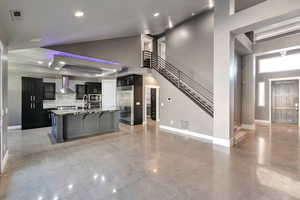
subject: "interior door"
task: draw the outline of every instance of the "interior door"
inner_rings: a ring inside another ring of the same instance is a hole
[[[276,81],[272,82],[272,122],[279,123],[283,123],[298,124],[298,113],[299,91],[299,85],[298,80],[288,80],[286,81]]]
[[[150,95],[151,93],[151,118],[152,120],[156,120],[156,88],[151,88]]]

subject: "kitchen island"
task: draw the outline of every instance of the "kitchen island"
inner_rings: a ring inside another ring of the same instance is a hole
[[[114,132],[119,131],[119,109],[115,107],[108,108],[86,109],[62,110],[52,110],[52,129],[51,133],[57,143],[64,142],[67,140],[72,139],[99,134]]]

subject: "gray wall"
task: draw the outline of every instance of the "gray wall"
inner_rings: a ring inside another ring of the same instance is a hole
[[[280,49],[295,48],[299,48],[300,44],[300,33],[296,33],[298,34],[293,34],[278,38],[276,38],[269,40],[257,42],[254,45],[254,50],[255,54],[265,54],[269,52],[279,51]]]
[[[31,74],[27,73],[13,72],[9,71],[8,76],[8,97],[9,101],[8,102],[8,126],[17,126],[21,125],[22,97],[22,76],[27,77],[32,77],[41,78],[41,75],[36,75],[32,73]],[[62,95],[57,95],[55,100],[51,100],[44,101],[44,108],[52,108],[58,106],[71,106],[69,105],[79,106],[82,104],[81,100],[76,100],[75,94],[71,95],[66,96]],[[43,78],[43,82],[55,82],[57,90],[61,88],[62,84],[62,80],[59,78]],[[98,81],[96,80],[91,80],[85,79],[87,80],[70,80],[70,88],[75,89],[75,84],[83,84],[88,81]]]
[[[212,11],[204,13],[189,20],[169,31],[165,34],[166,42],[166,60],[212,91],[213,85],[213,47],[214,15]],[[160,124],[171,127],[181,129],[187,129],[191,131],[207,135],[212,135],[213,123],[213,118],[210,116],[179,90],[157,72],[153,72],[153,75],[158,82],[160,87],[160,102],[164,106],[160,105]],[[188,127],[185,127],[184,123],[188,123]],[[169,103],[168,98],[172,98]]]
[[[242,56],[242,124],[249,125],[254,125],[255,119],[255,76],[256,78],[255,69],[255,57],[252,55]]]
[[[234,75],[235,79],[234,80],[234,123],[235,127],[239,127],[241,125],[242,121],[241,117],[242,109],[242,56],[235,52],[234,71]]]
[[[105,40],[94,41],[88,42],[61,45],[46,47],[47,48],[56,50],[66,52],[92,57],[109,60],[121,63],[123,65],[131,67],[136,67],[140,66],[141,56],[141,36],[134,36],[132,37],[120,38]]]
[[[213,85],[213,54],[214,32],[214,15],[213,11],[209,11],[197,16],[186,22],[166,33],[166,57],[167,61],[171,63],[189,75],[194,79],[212,91]]]
[[[267,0],[235,0],[235,11],[237,12],[251,7],[259,3],[266,1]]]
[[[213,118],[205,112],[191,100],[186,96],[166,79],[156,72],[152,72],[154,76],[159,83],[160,87],[160,125],[163,125],[175,128],[182,129],[187,129],[191,131],[207,135],[212,135],[213,122]],[[184,127],[183,122],[188,122],[188,127]],[[169,103],[168,98],[172,98]]]

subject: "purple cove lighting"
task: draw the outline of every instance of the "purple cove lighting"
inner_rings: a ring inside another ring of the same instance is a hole
[[[118,66],[123,66],[120,63],[112,61],[102,59],[91,57],[83,56],[76,54],[64,52],[53,50],[51,50],[51,54],[53,51],[52,57],[52,59],[54,55],[57,55],[69,57],[76,58],[89,61],[96,62],[100,63],[113,65]]]

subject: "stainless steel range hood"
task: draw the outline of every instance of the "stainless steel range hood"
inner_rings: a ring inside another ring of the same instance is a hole
[[[62,88],[57,92],[60,94],[65,95],[69,94],[73,94],[75,93],[71,88],[70,90],[69,83],[69,77],[67,76],[63,76],[62,79]]]

